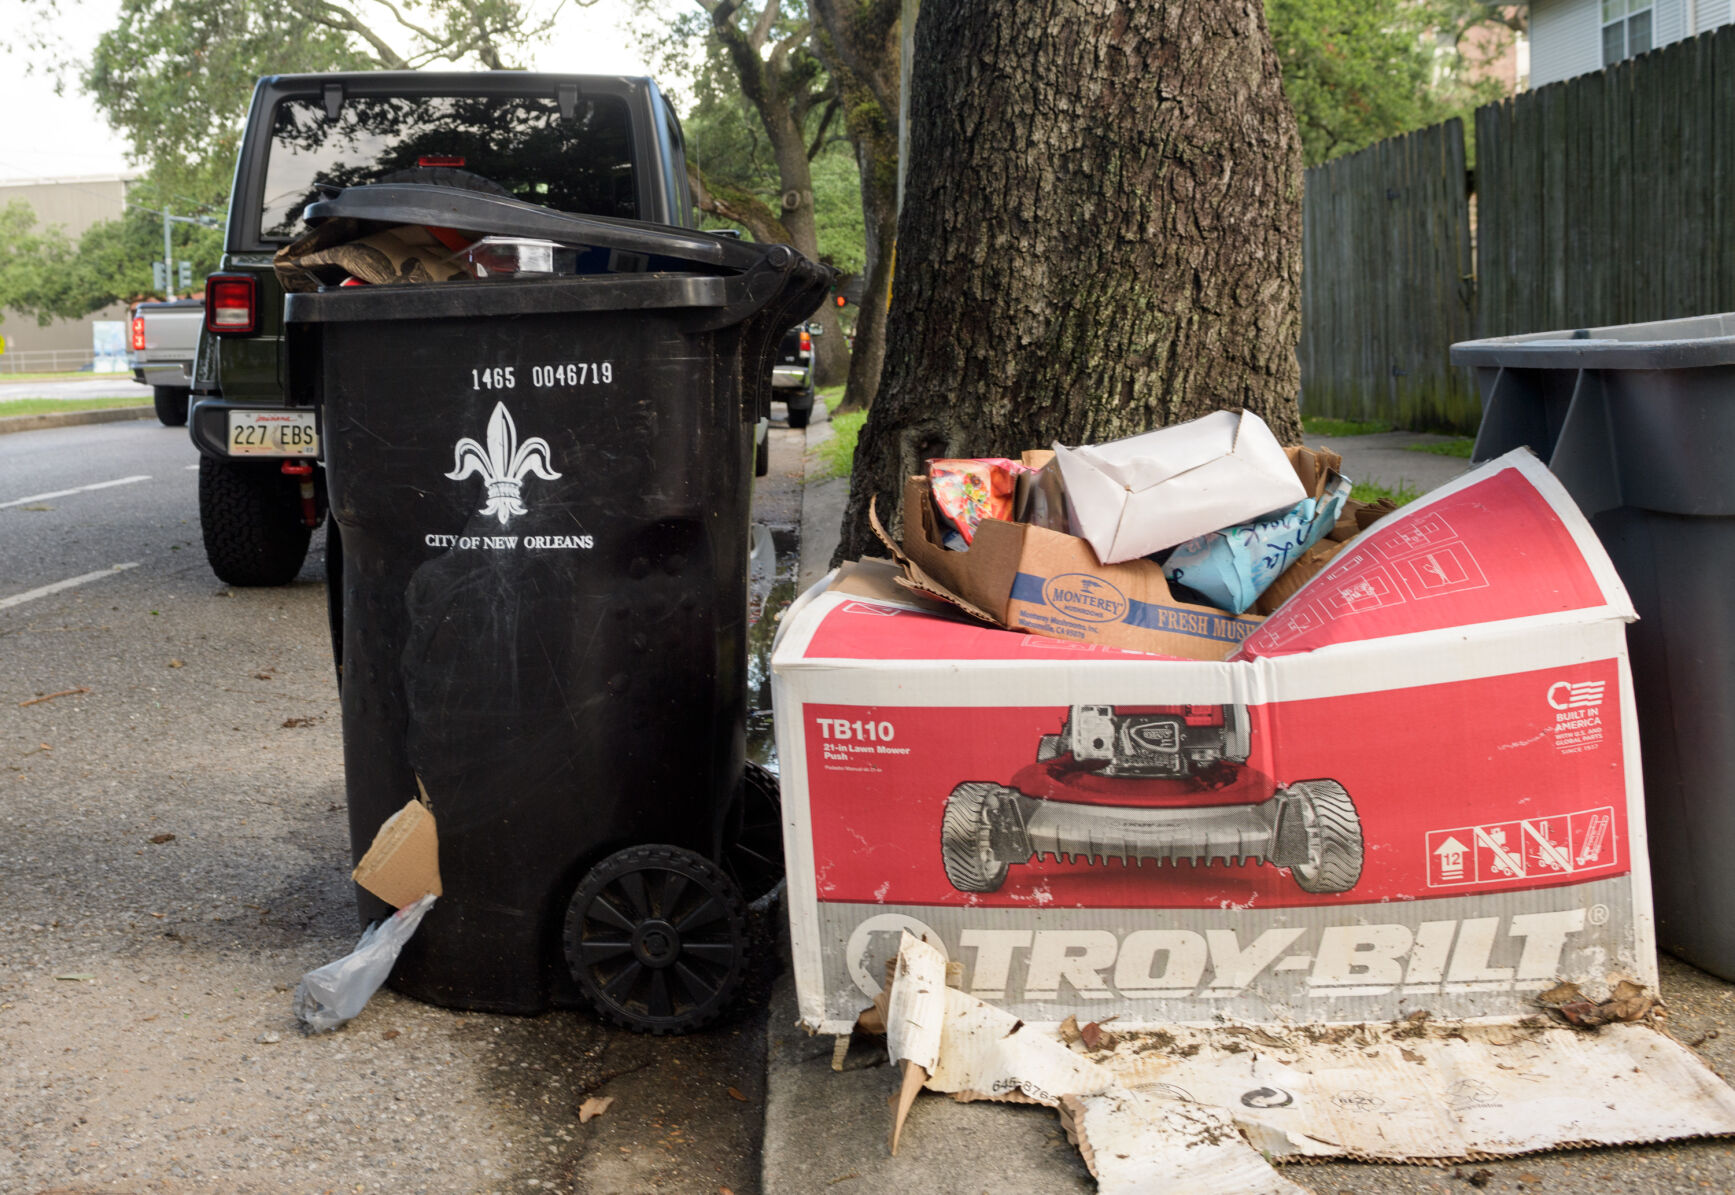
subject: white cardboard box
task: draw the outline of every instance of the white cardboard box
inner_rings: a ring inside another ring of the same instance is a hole
[[[1296,505],[1307,496],[1282,446],[1261,418],[1249,411],[1218,411],[1204,417],[1102,445],[1071,448],[1054,445],[1076,534],[1087,540],[1103,564],[1134,560],[1207,533]]]
[[[1229,1019],[1317,1023],[1391,1020],[1421,1009],[1441,1018],[1513,1017],[1534,1011],[1534,995],[1564,978],[1599,993],[1621,976],[1654,987],[1656,975],[1637,738],[1624,630],[1633,610],[1599,542],[1560,486],[1530,454],[1520,451],[1428,495],[1366,531],[1223,663],[1177,661],[988,628],[926,610],[898,593],[811,592],[786,615],[772,662],[796,978],[802,1021],[815,1031],[845,1032],[881,985],[903,929],[929,938],[962,968],[962,988],[1033,1023],[1118,1017],[1118,1028]]]

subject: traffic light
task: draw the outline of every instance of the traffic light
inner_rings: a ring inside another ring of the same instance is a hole
[[[834,297],[835,306],[842,309],[848,305],[848,301],[845,295],[837,293]]]
[[[152,266],[152,290],[161,293],[166,293],[168,289],[168,268],[166,263],[162,261],[153,261]]]
[[[192,287],[192,262],[184,260],[178,263],[178,289],[184,292],[190,291]]]

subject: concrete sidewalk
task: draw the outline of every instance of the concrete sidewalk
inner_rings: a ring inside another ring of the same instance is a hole
[[[988,1192],[1094,1192],[1096,1184],[1050,1108],[986,1102],[963,1104],[925,1092],[912,1110],[897,1158],[889,1155],[890,1107],[899,1076],[887,1063],[882,1039],[856,1037],[839,1072],[832,1069],[834,1039],[809,1036],[799,1028],[792,976],[787,965],[773,993],[767,1024],[766,1109],[762,1157],[764,1195],[803,1195],[820,1191],[863,1192],[919,1191],[927,1195],[976,1195]],[[1377,1195],[1565,1190],[1655,1192],[1735,1190],[1735,1147],[1724,1141],[1698,1141],[1633,1148],[1566,1151],[1444,1168],[1347,1162],[1283,1167],[1285,1178],[1324,1195]],[[1673,1035],[1693,1045],[1725,1080],[1735,1077],[1735,986],[1665,956],[1660,965]],[[1465,472],[1467,460],[1406,448],[1449,438],[1397,432],[1368,436],[1307,439],[1343,454],[1345,475],[1353,479],[1423,493]],[[824,577],[838,540],[848,487],[847,478],[807,483],[801,494],[799,592]],[[809,474],[814,468],[813,450],[832,434],[830,422],[816,419],[807,432]]]

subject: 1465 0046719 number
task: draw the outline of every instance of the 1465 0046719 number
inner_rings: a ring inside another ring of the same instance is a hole
[[[558,387],[577,387],[613,383],[613,367],[611,362],[581,362],[531,366],[530,377],[532,385],[539,388]],[[504,390],[516,388],[516,366],[477,367],[472,370],[472,389]]]

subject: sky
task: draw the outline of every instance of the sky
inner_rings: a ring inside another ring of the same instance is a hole
[[[9,114],[0,137],[0,180],[110,175],[130,170],[124,142],[110,131],[95,103],[69,82],[64,95],[56,96],[52,77],[40,69],[32,71],[30,57],[19,49],[0,54],[0,111]],[[590,8],[565,7],[554,38],[531,55],[531,68],[565,73],[644,74],[651,72],[638,53],[636,39],[622,29],[628,12],[625,0],[600,0]],[[114,24],[119,0],[62,0],[61,11],[51,28],[67,54],[81,58],[89,54],[102,32]]]

